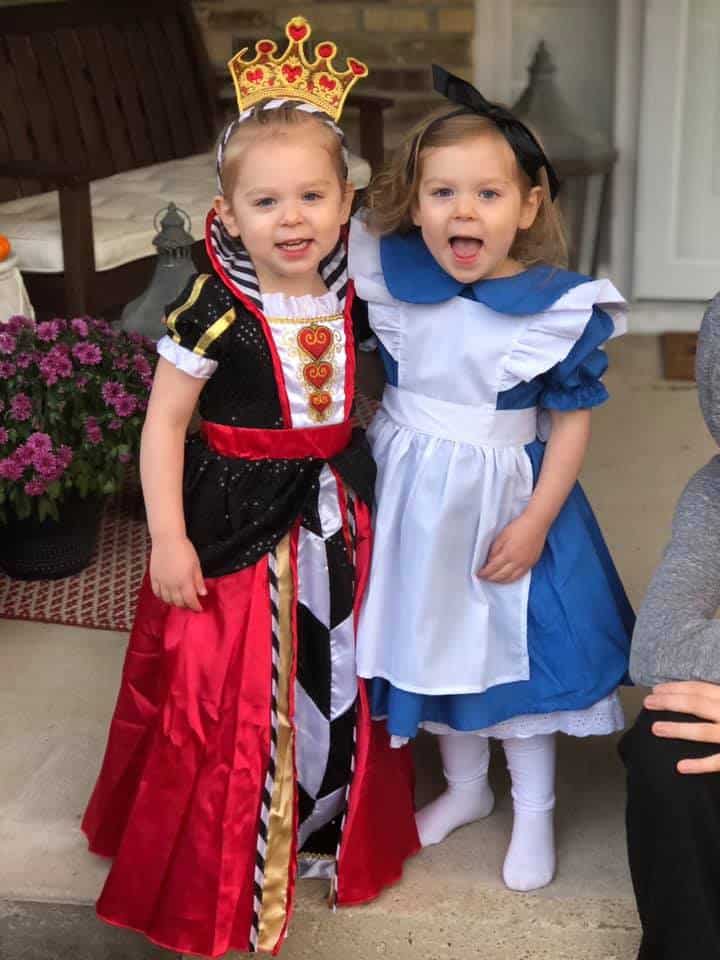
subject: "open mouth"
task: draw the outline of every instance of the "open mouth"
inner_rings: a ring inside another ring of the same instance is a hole
[[[277,248],[285,252],[292,253],[301,253],[307,250],[310,246],[312,242],[310,239],[298,239],[275,244]]]
[[[483,246],[483,241],[474,237],[452,236],[449,242],[455,259],[460,262],[470,262],[474,261],[480,252]]]

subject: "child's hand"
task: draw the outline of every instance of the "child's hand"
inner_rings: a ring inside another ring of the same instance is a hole
[[[153,541],[150,564],[150,575],[152,588],[155,595],[170,604],[191,609],[199,613],[202,609],[198,596],[205,596],[207,592],[202,575],[199,560],[194,547],[187,537],[174,537]]]
[[[494,583],[512,583],[525,575],[537,562],[542,552],[547,534],[547,527],[533,520],[526,514],[522,514],[501,531],[491,546],[485,565],[477,571],[477,576]]]

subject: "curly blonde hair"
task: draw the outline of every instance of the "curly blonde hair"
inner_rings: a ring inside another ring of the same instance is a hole
[[[451,108],[441,107],[420,121],[406,136],[389,163],[375,177],[369,187],[366,201],[369,212],[369,227],[379,234],[406,233],[414,229],[412,214],[417,203],[425,150],[430,148],[452,146],[480,136],[494,136],[507,143],[502,133],[492,120],[473,114],[458,114]],[[525,266],[543,263],[566,268],[568,257],[567,240],[561,214],[557,206],[551,199],[547,174],[544,166],[539,170],[536,185],[515,159],[516,178],[524,194],[533,186],[541,187],[542,197],[535,221],[526,231],[519,229],[509,255]]]

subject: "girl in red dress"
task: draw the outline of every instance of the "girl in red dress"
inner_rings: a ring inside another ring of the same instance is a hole
[[[218,153],[220,192],[207,222],[206,243],[214,270],[195,277],[166,314],[167,324],[143,435],[141,470],[152,544],[149,572],[142,588],[103,767],[82,824],[93,852],[115,858],[97,907],[103,920],[144,932],[153,942],[184,953],[218,956],[230,949],[277,952],[285,937],[297,877],[328,877],[337,904],[366,902],[400,877],[403,859],[416,851],[410,758],[390,751],[385,726],[369,719],[366,691],[355,673],[355,622],[368,570],[374,465],[361,438],[350,427],[357,337],[366,335],[347,275],[344,230],[353,197],[341,132],[335,123],[352,78],[365,70],[355,61],[340,75],[328,64],[335,46],[321,43],[310,65],[301,50],[310,26],[298,17],[286,27],[290,46],[282,59],[269,40],[258,43],[255,61],[231,60],[243,111],[222,136]],[[273,96],[290,54],[302,66],[297,97]],[[186,441],[184,435],[197,402],[202,420],[201,434]],[[336,80],[345,93],[330,100],[322,76]]]

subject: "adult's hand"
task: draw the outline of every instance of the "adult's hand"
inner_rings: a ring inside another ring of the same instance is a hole
[[[679,722],[662,720],[653,723],[652,732],[658,737],[707,743],[720,745],[720,685],[702,681],[676,681],[656,685],[644,701],[644,706],[648,709],[690,714],[699,717],[700,721]],[[677,765],[678,772],[685,774],[720,772],[720,752],[706,757],[681,760]]]

